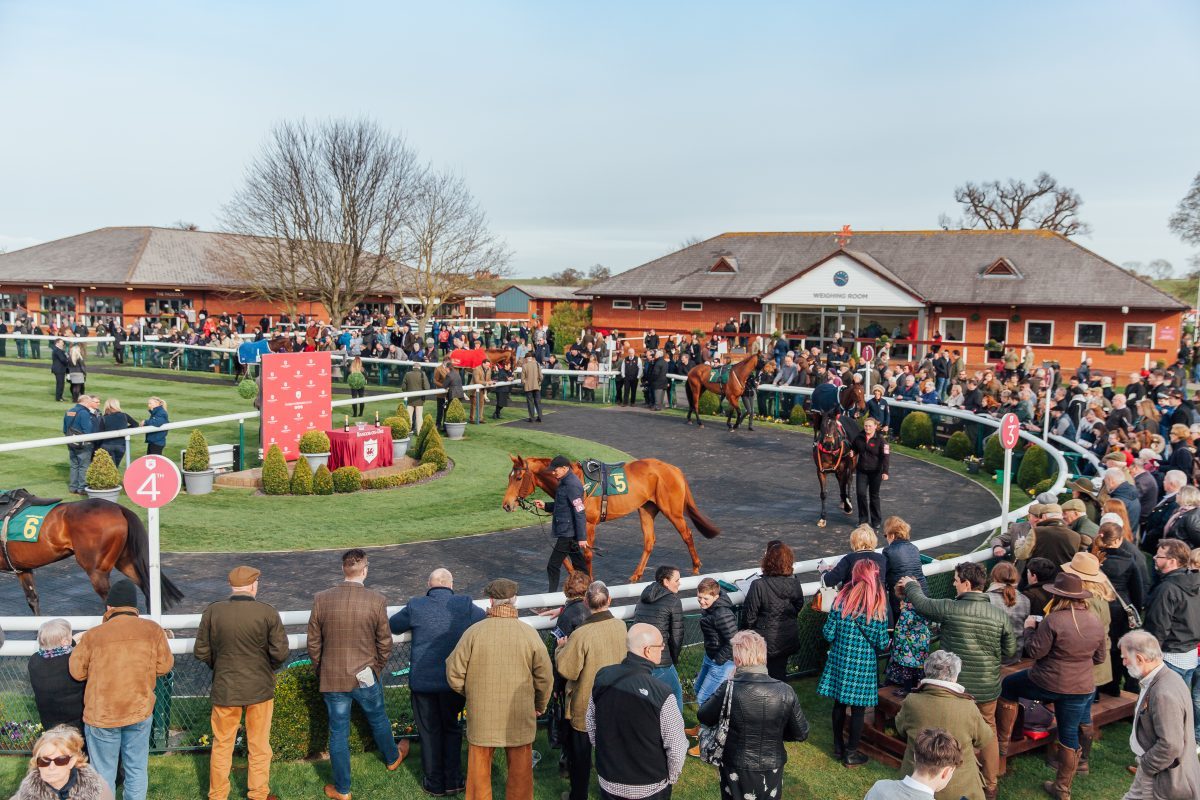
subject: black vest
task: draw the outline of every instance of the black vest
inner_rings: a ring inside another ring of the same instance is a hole
[[[625,785],[642,786],[655,784],[669,779],[667,758],[662,739],[660,718],[664,702],[676,702],[667,685],[650,675],[653,663],[639,656],[628,653],[622,663],[602,668],[596,675],[592,696],[595,709],[596,730],[595,737],[597,774],[608,781]]]

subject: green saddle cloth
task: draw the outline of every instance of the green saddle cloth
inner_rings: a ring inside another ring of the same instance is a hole
[[[710,373],[710,382],[722,385],[727,384],[731,371],[732,367],[731,363],[717,367]]]
[[[60,503],[56,502],[49,505],[34,505],[28,506],[9,519],[3,533],[8,542],[14,542],[33,543],[38,541],[41,527],[47,514]],[[5,521],[0,515],[0,525]]]
[[[605,489],[602,493],[600,481],[585,476],[584,489],[587,496],[597,496],[602,494],[607,496],[628,494],[629,489],[623,465],[605,465]]]

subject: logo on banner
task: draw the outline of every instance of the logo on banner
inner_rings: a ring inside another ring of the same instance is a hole
[[[303,395],[303,394],[301,390],[297,390],[296,392],[295,390],[295,397],[298,401]]]
[[[367,439],[364,444],[364,459],[369,463],[373,463],[378,455],[378,439]]]

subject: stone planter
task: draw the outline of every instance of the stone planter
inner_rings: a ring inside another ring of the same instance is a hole
[[[215,472],[211,469],[199,472],[182,471],[186,490],[189,495],[198,495],[212,493]]]
[[[94,499],[102,499],[117,503],[120,493],[120,487],[115,487],[111,489],[94,489],[90,487],[84,487],[89,498]]]
[[[463,439],[464,432],[468,423],[464,422],[455,423],[453,422],[444,422],[447,433],[447,438],[453,440]]]
[[[318,468],[323,465],[327,466],[330,453],[326,452],[323,453],[301,453],[307,461],[311,470],[315,473]]]
[[[397,461],[406,455],[411,438],[412,436],[401,439],[392,439],[393,457],[394,461]]]

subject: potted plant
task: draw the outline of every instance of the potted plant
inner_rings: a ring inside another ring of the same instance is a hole
[[[309,430],[302,435],[299,441],[298,448],[308,463],[310,468],[314,471],[321,465],[327,465],[330,452],[330,442],[326,433],[318,430]]]
[[[462,439],[468,420],[467,414],[461,402],[456,398],[451,400],[446,409],[444,420],[448,438],[452,440]]]
[[[207,440],[198,428],[191,432],[183,458],[183,473],[185,486],[188,494],[206,494],[211,492],[213,487],[214,472],[209,466],[209,453]]]
[[[116,502],[120,494],[121,476],[109,453],[102,449],[97,449],[94,454],[90,465],[86,473],[86,485],[85,490],[89,497],[96,499],[103,499]]]
[[[397,460],[406,455],[411,437],[411,428],[407,415],[396,415],[385,418],[381,423],[391,428],[391,432],[393,452],[393,459]]]
[[[248,378],[244,378],[237,384],[237,390],[240,397],[246,400],[251,400],[255,399],[258,393],[258,387],[255,380]]]
[[[970,474],[979,474],[981,467],[984,463],[982,459],[975,455],[971,455],[962,460]]]

